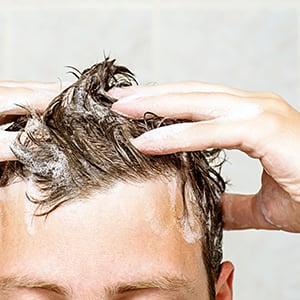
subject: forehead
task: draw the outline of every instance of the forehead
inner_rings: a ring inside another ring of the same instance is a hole
[[[182,275],[195,278],[202,274],[204,269],[202,264],[201,253],[199,244],[186,243],[177,221],[182,212],[180,193],[176,186],[176,182],[166,182],[158,180],[134,184],[118,184],[108,192],[96,192],[87,199],[78,199],[55,210],[45,219],[41,217],[31,217],[34,209],[25,196],[26,186],[23,182],[17,183],[3,189],[1,205],[0,276],[5,276],[9,274],[28,274],[57,281],[63,281],[70,285],[80,287],[85,282],[92,286],[98,282],[110,284],[116,280],[123,281],[128,278],[138,279],[139,276],[150,276],[161,273]]]

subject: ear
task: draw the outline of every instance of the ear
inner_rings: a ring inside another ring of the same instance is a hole
[[[220,273],[215,287],[216,291],[216,300],[232,300],[233,293],[232,288],[233,277],[234,269],[233,264],[230,262],[223,262],[221,267],[221,271]]]

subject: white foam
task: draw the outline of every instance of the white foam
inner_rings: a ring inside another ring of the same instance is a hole
[[[192,224],[190,227],[187,221],[183,225],[182,231],[183,235],[184,238],[187,243],[193,244],[197,242],[201,239],[202,235],[201,231],[199,230],[194,230],[196,229],[192,228]],[[192,223],[194,222],[190,220],[194,218],[190,216],[189,217],[189,222],[193,222]]]
[[[156,235],[163,236],[167,236],[170,231],[170,228],[160,220],[159,210],[155,207],[155,204],[150,205],[149,203],[145,212],[145,220],[149,222],[151,229]]]
[[[31,173],[33,173],[47,176],[52,175],[50,176],[54,178],[65,177],[66,171],[68,166],[68,162],[66,157],[64,153],[58,149],[57,145],[48,143],[44,150],[52,156],[48,161],[34,158],[35,145],[30,145],[30,151],[23,150],[25,148],[16,141],[12,146],[12,148],[17,157],[20,157],[20,159],[26,166]],[[28,134],[33,134],[36,140],[42,139],[43,140],[47,140],[49,137],[49,132],[39,120],[35,118],[29,119],[26,125],[25,130],[20,139],[22,144],[28,138]],[[39,148],[36,149],[41,150]],[[43,153],[40,154],[43,155]]]
[[[199,241],[202,237],[202,233],[200,223],[196,218],[192,208],[192,201],[195,201],[191,186],[185,186],[185,195],[187,213],[187,217],[182,217],[183,211],[182,199],[181,190],[179,194],[178,188],[179,190],[182,184],[182,180],[178,174],[168,183],[169,197],[172,211],[173,211],[176,218],[180,220],[177,224],[177,228],[182,234],[186,242],[191,243],[195,243]],[[181,201],[179,209],[179,201]],[[177,214],[179,210],[180,215]]]

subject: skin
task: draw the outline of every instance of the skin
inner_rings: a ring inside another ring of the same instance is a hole
[[[262,229],[283,230],[291,232],[300,232],[300,161],[299,157],[300,149],[300,113],[290,106],[286,101],[276,94],[267,92],[251,92],[220,85],[191,81],[186,82],[165,84],[152,86],[138,86],[111,90],[109,94],[119,100],[113,105],[113,109],[120,113],[138,118],[148,111],[154,112],[158,115],[189,120],[190,124],[173,125],[151,131],[133,141],[137,148],[146,153],[162,154],[183,151],[200,150],[213,147],[227,149],[237,149],[246,153],[251,157],[259,160],[263,168],[260,191],[252,195],[243,195],[223,194],[223,217],[226,229],[246,229],[251,228]],[[27,113],[14,104],[27,104],[42,112],[49,102],[63,87],[56,83],[24,82],[2,81],[0,85],[0,124],[6,123],[13,115]],[[0,161],[16,159],[9,148],[16,137],[16,133],[8,133],[0,130]]]
[[[125,300],[160,299],[169,300],[208,300],[207,278],[201,255],[201,246],[199,242],[192,244],[185,241],[176,221],[180,211],[172,209],[171,188],[176,190],[176,185],[158,180],[131,184],[119,183],[107,192],[96,191],[87,199],[77,199],[55,210],[47,218],[33,217],[32,223],[28,222],[28,213],[33,214],[35,207],[29,204],[25,194],[28,185],[22,180],[0,190],[0,229],[0,298],[4,300],[17,299],[27,300],[31,299],[40,300],[90,299]],[[232,300],[232,280],[233,266],[226,261],[216,284],[217,300]],[[133,282],[150,281],[158,281],[164,276],[169,276],[173,287],[164,286],[161,288],[149,287],[149,283],[138,284],[130,291],[117,291],[112,288],[118,284],[127,285]],[[18,282],[10,282],[8,288],[4,288],[3,277],[18,276]],[[178,282],[175,277],[187,281],[183,287],[174,287]],[[63,296],[53,284],[61,286],[66,291]],[[183,201],[177,192],[176,202]]]

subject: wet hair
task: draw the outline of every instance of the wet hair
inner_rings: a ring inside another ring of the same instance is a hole
[[[28,194],[29,200],[37,204],[39,209],[37,215],[47,215],[64,203],[81,196],[88,196],[92,191],[109,189],[117,182],[139,182],[161,176],[169,179],[176,174],[180,177],[184,208],[182,219],[182,226],[195,227],[188,219],[191,214],[195,217],[201,228],[201,240],[204,263],[207,271],[210,299],[215,299],[214,285],[219,273],[222,256],[222,224],[220,196],[225,191],[225,183],[220,174],[219,156],[220,150],[185,152],[159,156],[147,155],[140,152],[131,144],[130,140],[151,129],[185,121],[159,117],[149,112],[141,119],[134,119],[123,116],[111,110],[111,106],[116,100],[108,95],[107,91],[114,87],[125,87],[137,84],[134,75],[126,67],[116,65],[114,60],[107,58],[102,62],[96,64],[81,73],[76,69],[77,81],[66,89],[51,102],[43,114],[38,114],[32,110],[28,116],[22,116],[6,130],[21,132],[12,149],[18,160],[0,163],[0,186],[8,185],[16,176],[31,181],[39,192],[39,196]]]

